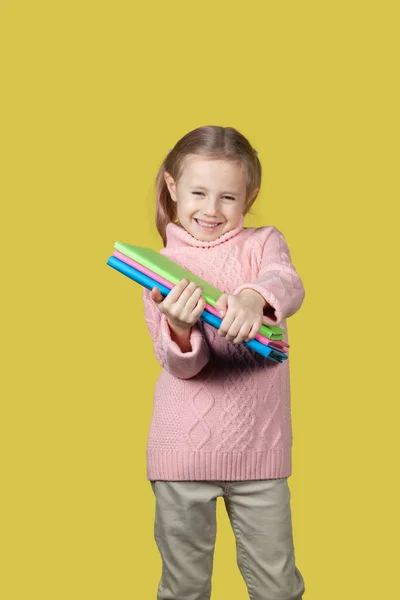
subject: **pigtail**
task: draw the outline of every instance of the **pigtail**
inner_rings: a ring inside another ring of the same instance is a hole
[[[155,219],[156,223],[156,227],[162,239],[165,247],[166,243],[166,228],[169,222],[175,222],[177,216],[176,211],[176,203],[172,201],[164,176],[165,170],[163,165],[160,169],[156,179],[156,215]]]

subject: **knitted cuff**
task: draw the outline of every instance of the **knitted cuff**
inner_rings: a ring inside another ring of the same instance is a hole
[[[176,377],[186,379],[197,375],[209,360],[209,350],[206,342],[202,334],[196,325],[191,329],[190,337],[191,351],[187,352],[182,352],[179,346],[171,337],[171,333],[167,319],[164,314],[160,324],[159,348],[162,354],[165,367],[168,370]]]

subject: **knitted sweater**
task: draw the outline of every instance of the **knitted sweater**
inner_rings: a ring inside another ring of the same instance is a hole
[[[218,334],[216,329],[199,320],[190,333],[191,351],[184,353],[172,339],[167,319],[152,300],[146,288],[143,292],[145,318],[154,346],[155,357],[163,368],[155,387],[153,411],[147,446],[147,476],[149,480],[250,480],[288,477],[291,473],[292,428],[291,423],[289,359],[278,364],[259,355],[243,344],[235,345]],[[271,316],[264,316],[264,323],[277,325],[287,331],[286,319],[299,310],[305,295],[303,284],[292,263],[288,246],[281,232],[274,227],[243,228],[243,216],[239,226],[211,242],[197,240],[178,224],[167,224],[167,243],[162,253],[222,291],[237,295],[242,289],[249,288],[258,291],[273,308]],[[283,338],[288,341],[287,332]]]

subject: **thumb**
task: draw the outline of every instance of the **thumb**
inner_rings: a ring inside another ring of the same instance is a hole
[[[164,298],[157,287],[154,287],[151,291],[151,297],[156,304],[160,304],[162,302]]]
[[[223,293],[216,302],[215,307],[219,312],[221,316],[225,316],[227,308],[228,304],[228,295],[225,293]]]

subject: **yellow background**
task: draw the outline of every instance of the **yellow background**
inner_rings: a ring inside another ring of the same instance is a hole
[[[154,498],[145,472],[145,446],[151,415],[153,389],[159,370],[143,318],[140,288],[105,265],[116,240],[161,248],[153,219],[153,180],[166,153],[184,133],[200,125],[215,124],[239,128],[258,151],[264,170],[262,192],[246,225],[274,225],[283,231],[308,294],[302,308],[290,321],[293,433],[292,509],[297,563],[306,581],[306,600],[344,600],[394,598],[398,592],[399,498],[397,487],[399,450],[398,326],[399,184],[398,2],[383,1],[213,2],[43,1],[4,1],[1,5],[1,258],[2,345],[1,406],[1,559],[0,596],[5,600],[155,600],[161,565],[153,537]],[[236,565],[234,539],[220,502],[212,599],[246,600],[246,589]]]

